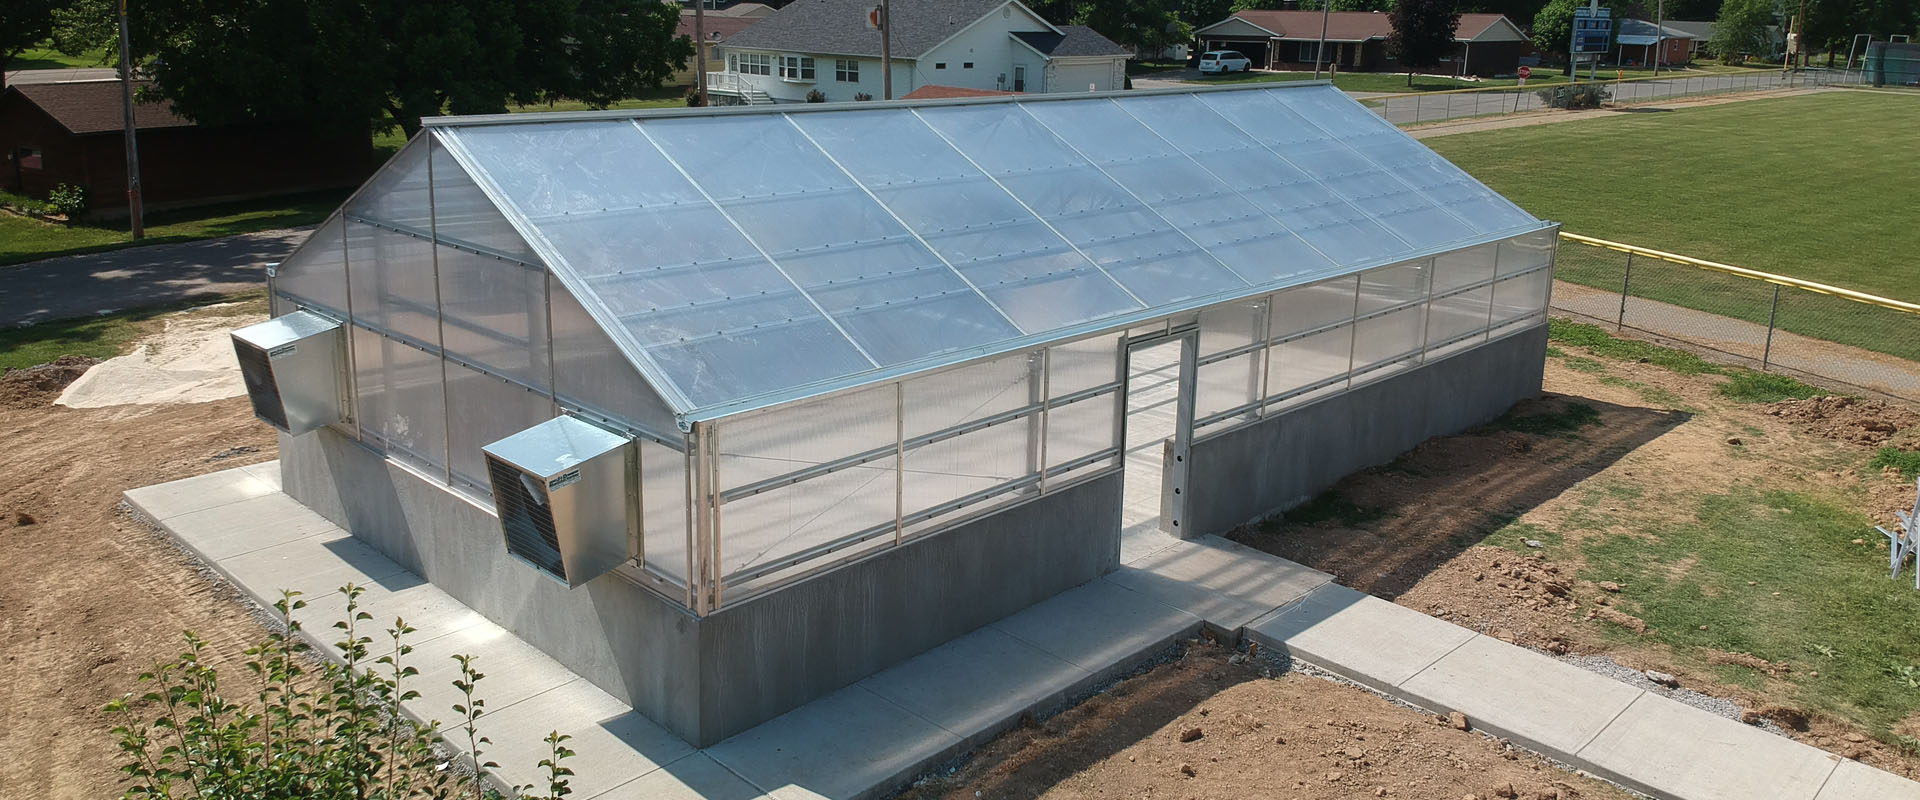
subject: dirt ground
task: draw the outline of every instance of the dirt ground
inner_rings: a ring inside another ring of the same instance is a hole
[[[0,381],[0,438],[7,458],[0,468],[0,562],[6,570],[0,591],[0,754],[0,798],[94,798],[119,795],[117,756],[101,706],[138,686],[136,675],[181,650],[180,631],[191,629],[214,643],[214,650],[232,653],[265,633],[234,598],[217,591],[175,547],[119,510],[120,493],[126,489],[275,458],[275,442],[268,427],[254,421],[245,397],[200,404],[75,409],[51,406],[64,380],[10,375]]]
[[[1570,773],[1491,737],[1456,729],[1446,720],[1395,704],[1361,689],[1293,671],[1266,678],[1257,662],[1248,662],[1221,647],[1195,642],[1176,660],[1125,681],[1041,723],[1016,729],[981,749],[956,773],[928,781],[904,794],[908,799],[993,800],[1000,798],[1429,798],[1628,798],[1616,787]]]
[[[1614,373],[1630,370],[1630,380],[1568,367],[1571,362],[1549,357],[1543,397],[1517,405],[1510,417],[1557,418],[1585,405],[1599,414],[1594,424],[1569,437],[1498,424],[1424,443],[1391,464],[1348,477],[1331,492],[1341,504],[1319,508],[1310,520],[1241,528],[1231,538],[1336,575],[1338,582],[1513,643],[1557,654],[1603,654],[1628,667],[1674,673],[1685,687],[1734,700],[1756,713],[1776,718],[1801,741],[1905,775],[1920,775],[1920,761],[1837,721],[1774,705],[1770,693],[1722,683],[1709,668],[1677,657],[1663,644],[1623,642],[1590,620],[1645,634],[1646,623],[1609,605],[1619,587],[1576,578],[1578,556],[1549,561],[1511,542],[1487,543],[1488,533],[1516,523],[1564,533],[1570,543],[1601,516],[1611,522],[1603,533],[1647,530],[1694,514],[1686,498],[1721,492],[1745,480],[1790,487],[1864,486],[1869,518],[1890,526],[1895,512],[1914,503],[1913,481],[1857,467],[1872,448],[1890,442],[1913,449],[1920,413],[1877,401],[1825,398],[1743,406],[1716,394],[1716,378],[1608,361]],[[1739,664],[1776,677],[1790,668],[1741,653],[1708,653],[1707,664]],[[1592,506],[1596,491],[1568,491],[1575,487],[1648,486],[1646,495],[1628,495]]]

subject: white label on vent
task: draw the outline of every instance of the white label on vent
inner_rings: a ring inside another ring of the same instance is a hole
[[[278,359],[282,357],[294,354],[297,350],[297,345],[292,343],[268,350],[267,353],[269,359]]]
[[[581,472],[577,469],[566,472],[547,481],[547,487],[549,491],[557,490],[577,482],[581,479]]]

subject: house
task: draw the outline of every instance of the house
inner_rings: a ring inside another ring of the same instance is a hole
[[[704,32],[707,46],[706,52],[707,62],[705,68],[709,73],[724,70],[725,62],[718,46],[760,21],[766,15],[756,14],[725,14],[715,11],[708,11],[703,22]],[[699,66],[694,63],[695,58],[690,58],[686,67],[673,73],[667,81],[669,85],[690,85],[696,82]],[[675,34],[693,41],[696,37],[696,22],[694,12],[690,10],[683,10]],[[757,4],[739,4],[764,9],[768,7]]]
[[[1667,27],[1685,33],[1689,38],[1689,58],[1702,56],[1708,52],[1708,42],[1710,41],[1714,25],[1714,21],[1685,21],[1667,20],[1662,23]]]
[[[891,50],[895,98],[928,85],[1029,93],[1105,91],[1124,87],[1127,50],[1086,27],[1053,25],[1018,0],[896,0],[892,3]],[[883,98],[879,32],[867,22],[875,4],[869,0],[797,0],[722,44],[726,70],[709,77],[709,93],[715,103],[802,102],[812,90],[821,92],[828,101],[850,101],[861,95]]]
[[[1242,10],[1228,18],[1194,31],[1202,51],[1221,49],[1237,50],[1252,59],[1257,68],[1280,70],[1312,70],[1317,63],[1337,65],[1339,71],[1402,72],[1402,67],[1387,54],[1386,41],[1392,32],[1389,15],[1378,12],[1333,12],[1325,16],[1325,40],[1329,51],[1323,59],[1315,58],[1322,37],[1323,15],[1320,11],[1278,10]],[[1450,74],[1488,76],[1514,73],[1528,46],[1528,36],[1503,14],[1462,14],[1455,38],[1457,51],[1442,62],[1438,70]]]
[[[1613,57],[1616,64],[1650,65],[1657,57],[1660,64],[1680,64],[1690,61],[1695,48],[1692,34],[1671,26],[1658,25],[1645,20],[1629,18],[1619,20],[1616,26]]]
[[[135,109],[144,205],[148,208],[189,205],[266,195],[356,186],[373,170],[371,141],[366,131],[346,134],[319,133],[298,125],[267,123],[204,127],[172,112],[165,102],[141,102]],[[127,183],[121,87],[117,80],[12,85],[0,93],[0,151],[7,159],[0,166],[0,189],[39,198],[61,183],[86,188],[92,208],[110,214],[125,208]]]
[[[769,16],[778,10],[774,7],[763,3],[753,2],[735,2],[719,0],[706,0],[705,4],[707,18],[721,17],[759,19]],[[681,0],[683,13],[691,14],[696,3]]]

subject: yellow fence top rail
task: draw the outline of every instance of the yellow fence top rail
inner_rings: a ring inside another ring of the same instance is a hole
[[[1563,230],[1559,235],[1562,239],[1580,244],[1607,249],[1692,267],[1843,298],[1862,303],[1908,313],[1920,314],[1920,305],[1833,286],[1745,268],[1567,232]]]

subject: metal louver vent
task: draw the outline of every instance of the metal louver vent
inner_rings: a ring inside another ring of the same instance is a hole
[[[490,455],[486,461],[507,549],[512,554],[563,581],[567,578],[548,494],[545,487],[545,480],[521,471]]]
[[[286,430],[288,426],[283,403],[267,351],[244,341],[235,340],[236,356],[241,370],[244,383],[256,415],[279,429]]]
[[[300,435],[346,419],[345,333],[341,323],[312,311],[301,310],[232,332],[235,352],[254,411],[258,417],[286,433]]]
[[[485,446],[488,474],[507,552],[571,587],[577,587],[641,555],[638,549],[639,512],[636,485],[638,452],[630,439],[573,417],[558,417]]]

